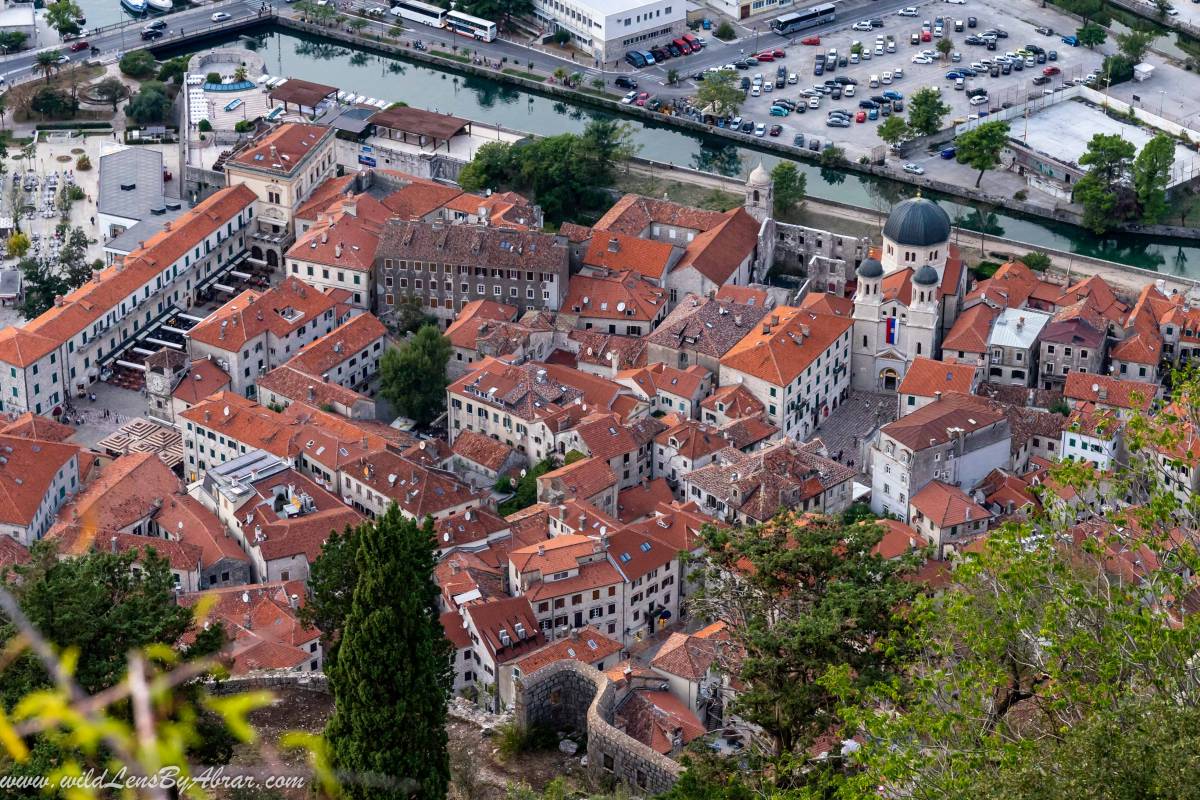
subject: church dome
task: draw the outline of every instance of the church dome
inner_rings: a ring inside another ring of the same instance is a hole
[[[880,261],[876,259],[868,257],[858,266],[857,275],[860,277],[869,279],[878,278],[883,275],[883,267]]]
[[[748,186],[766,187],[771,185],[771,179],[769,173],[765,170],[761,160],[750,174],[748,180]]]
[[[934,202],[924,198],[917,197],[903,201],[893,208],[883,229],[883,237],[903,246],[926,247],[949,241],[951,224],[948,214]]]
[[[919,268],[914,275],[913,282],[918,285],[932,286],[938,284],[940,279],[935,268],[928,264]]]

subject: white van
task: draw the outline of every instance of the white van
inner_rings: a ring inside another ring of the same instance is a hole
[[[870,88],[875,88],[880,85],[879,76],[874,74],[870,75],[869,84]]]
[[[889,71],[882,72],[881,81],[883,84],[888,85],[892,83],[892,73]]]

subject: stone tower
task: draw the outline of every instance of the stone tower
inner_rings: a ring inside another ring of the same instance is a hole
[[[760,223],[773,216],[773,182],[769,174],[760,161],[750,174],[746,184],[745,210]]]

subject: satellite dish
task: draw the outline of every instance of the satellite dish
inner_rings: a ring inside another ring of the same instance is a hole
[[[589,297],[585,295],[582,299],[582,303],[586,306],[589,302]]]
[[[520,471],[520,475],[522,478],[526,476],[527,472],[528,471],[524,468],[523,467]]]
[[[738,377],[737,375],[737,383],[739,383],[739,384],[743,383],[743,377],[739,375]]]
[[[616,310],[623,313],[626,307],[625,303],[622,301],[617,303]]]
[[[443,534],[443,541],[448,543],[451,539],[451,533],[447,532]]]
[[[1091,388],[1093,392],[1097,392],[1098,393],[1100,388],[1098,384],[1097,383],[1093,383]]]

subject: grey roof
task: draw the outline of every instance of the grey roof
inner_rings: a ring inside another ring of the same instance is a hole
[[[8,269],[4,270],[0,270],[0,297],[16,297],[20,295],[22,284],[22,272],[16,269]]]
[[[863,260],[857,270],[857,274],[861,277],[866,278],[877,278],[883,276],[883,267],[881,263],[878,259],[868,258]]]
[[[153,209],[162,209],[164,205],[163,157],[159,151],[147,148],[131,147],[101,157],[99,161],[99,190],[97,204],[98,213],[140,220],[147,218]]]
[[[997,319],[993,326],[989,341],[989,346],[1006,347],[1028,350],[1036,343],[1042,330],[1051,319],[1050,314],[1029,309],[1005,309]]]
[[[358,107],[349,108],[338,106],[334,106],[323,112],[313,123],[327,126],[339,131],[343,131],[357,135],[363,133],[370,124],[367,119],[376,113],[379,109]]]
[[[948,241],[950,235],[951,225],[949,215],[934,202],[924,198],[916,197],[903,201],[893,208],[883,229],[883,236],[899,244],[917,247],[925,247]]]
[[[940,280],[936,269],[929,264],[925,264],[917,270],[913,278],[914,284],[930,286],[938,284]]]
[[[104,244],[104,249],[121,255],[127,255],[139,246],[139,242],[145,242],[152,236],[162,230],[164,223],[175,219],[184,213],[182,209],[178,210],[169,210],[160,215],[151,214]]]

